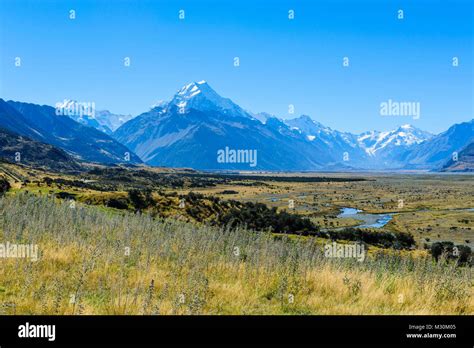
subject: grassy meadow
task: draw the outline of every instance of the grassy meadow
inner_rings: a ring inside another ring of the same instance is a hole
[[[315,237],[281,236],[263,232],[257,233],[240,228],[233,230],[171,219],[153,218],[149,215],[85,205],[79,202],[72,206],[69,202],[31,193],[17,192],[0,198],[0,240],[38,245],[40,256],[38,261],[10,258],[0,260],[0,310],[5,314],[367,314],[474,314],[473,285],[470,267],[456,267],[455,263],[435,262],[427,253],[379,249],[371,252],[364,262],[325,257],[321,244]]]

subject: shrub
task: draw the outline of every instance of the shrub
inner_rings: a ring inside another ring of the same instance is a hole
[[[10,183],[4,178],[0,178],[0,195],[3,194],[8,191],[11,187]]]
[[[57,192],[56,196],[61,199],[70,199],[75,200],[75,196],[77,195],[67,192],[62,191],[58,193]]]
[[[353,228],[346,228],[339,231],[334,231],[322,232],[334,240],[342,240],[359,241],[374,245],[380,246],[384,248],[409,249],[416,245],[415,239],[412,234],[401,232],[395,233],[389,232],[368,230]]]
[[[455,246],[453,242],[447,241],[443,241],[441,242],[436,242],[432,244],[430,249],[432,257],[438,262],[442,254],[448,260],[457,260],[458,265],[470,265],[472,261],[472,251],[470,247],[463,245],[457,245]]]
[[[125,198],[111,198],[106,201],[106,206],[113,208],[120,209],[128,209],[128,200]]]
[[[458,263],[461,265],[470,265],[472,262],[472,251],[470,247],[463,245],[458,245],[456,246],[458,249],[459,254],[458,257]]]
[[[152,196],[152,191],[149,189],[141,190],[135,189],[133,189],[128,192],[128,196],[130,200],[134,207],[137,211],[141,211],[145,209],[154,205],[155,203]]]
[[[436,261],[437,263],[439,259],[443,254],[447,256],[452,255],[452,251],[454,246],[454,243],[448,241],[445,241],[441,242],[436,242],[431,245],[431,254]]]
[[[219,217],[219,224],[234,228],[240,226],[245,226],[250,229],[258,231],[263,231],[270,230],[274,232],[289,234],[314,235],[319,231],[318,227],[308,219],[294,214],[290,214],[285,211],[278,212],[275,207],[270,209],[264,203],[258,203],[246,202],[230,209],[228,212]]]

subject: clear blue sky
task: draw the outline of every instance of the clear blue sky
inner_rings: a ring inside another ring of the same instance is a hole
[[[437,134],[455,123],[473,119],[473,0],[374,0],[370,1],[312,0],[271,1],[267,0],[182,0],[132,1],[0,0],[0,98],[54,105],[65,98],[95,102],[98,109],[108,109],[113,112],[139,114],[161,99],[168,99],[183,85],[192,81],[206,80],[221,95],[229,97],[244,108],[254,112],[265,111],[288,119],[288,104],[294,104],[296,115],[307,114],[326,125],[342,131],[360,132],[370,129],[388,130],[406,122]],[[380,103],[389,99],[400,101],[416,101],[421,103],[421,118],[413,121],[410,117],[383,117],[379,115]],[[350,67],[344,68],[341,63],[344,56],[350,57]],[[397,9],[404,9],[405,20],[397,20]],[[452,68],[452,56],[459,57],[459,67]],[[241,66],[237,68],[232,65],[235,56],[240,57]],[[14,67],[15,57],[22,57],[21,68]],[[124,57],[131,57],[131,66],[127,68],[123,64]],[[185,20],[178,20],[179,9],[185,9]],[[76,20],[69,20],[70,9],[76,10]],[[295,10],[295,20],[288,20],[289,9]]]

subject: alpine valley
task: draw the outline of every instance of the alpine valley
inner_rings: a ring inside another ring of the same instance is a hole
[[[65,100],[52,106],[0,100],[0,240],[1,277],[0,302],[17,304],[2,309],[9,314],[77,315],[252,314],[456,314],[474,314],[472,294],[474,180],[466,172],[474,173],[474,121],[454,125],[436,136],[405,123],[389,131],[366,131],[358,135],[329,128],[306,114],[288,120],[263,112],[254,114],[214,91],[205,81],[188,83],[166,102],[159,102],[137,116],[95,110],[95,103]],[[23,250],[30,245],[40,245],[40,262],[24,262],[1,250]],[[294,292],[295,303],[287,303],[288,291]],[[405,303],[399,303],[399,294],[407,294]],[[79,294],[72,305],[68,294]],[[26,288],[23,279],[33,279]]]

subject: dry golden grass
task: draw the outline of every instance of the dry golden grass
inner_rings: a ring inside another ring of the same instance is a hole
[[[347,259],[325,259],[320,246],[313,238],[276,240],[272,235],[241,230],[229,231],[203,226],[199,227],[181,222],[168,220],[156,221],[145,215],[119,214],[79,205],[75,209],[47,198],[28,195],[18,195],[0,199],[0,241],[38,244],[41,254],[40,261],[34,262],[24,259],[0,259],[0,307],[5,313],[30,314],[474,314],[473,289],[471,269],[448,264],[436,264],[428,256],[411,257],[409,253],[373,253],[363,262]],[[124,247],[130,247],[130,255],[126,255]]]

